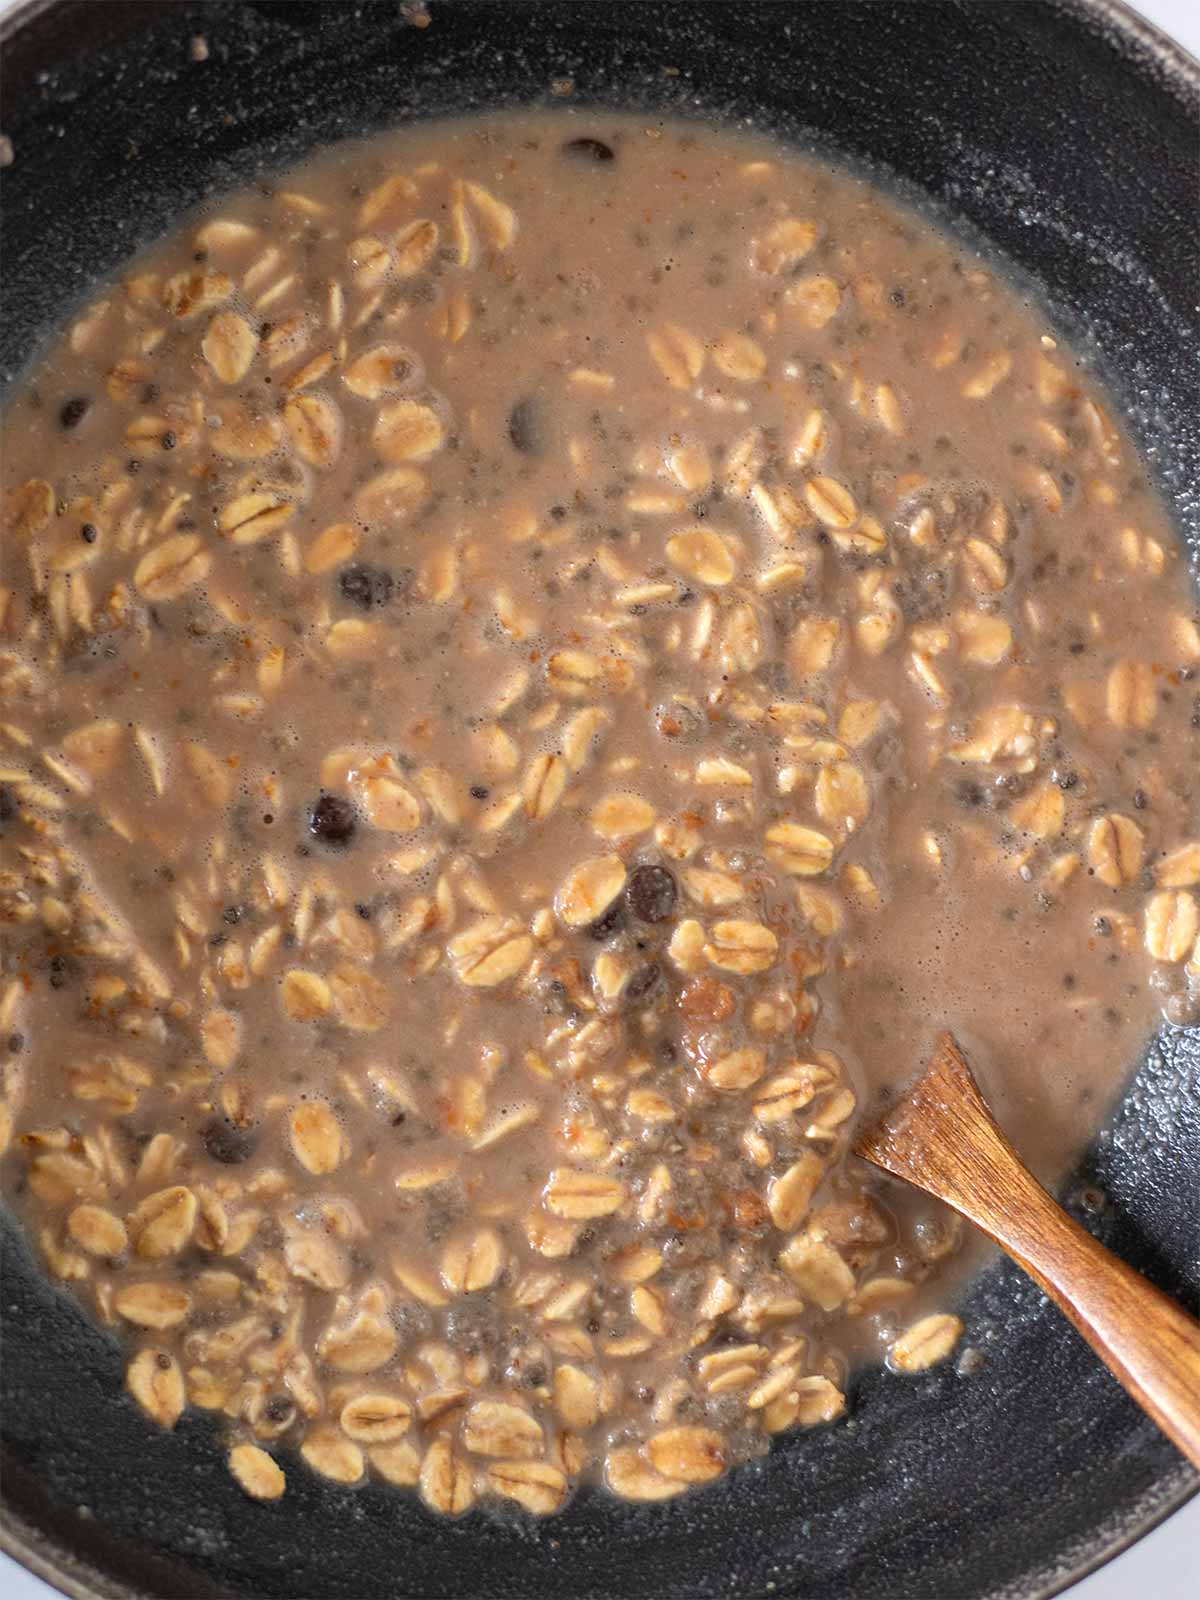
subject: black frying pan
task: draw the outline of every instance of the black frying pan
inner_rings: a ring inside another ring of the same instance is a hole
[[[96,280],[201,198],[334,138],[433,114],[547,99],[551,79],[574,78],[577,101],[745,119],[884,175],[970,239],[999,249],[1114,386],[1176,515],[1195,573],[1200,572],[1200,338],[1196,214],[1200,68],[1111,0],[918,0],[914,3],[528,3],[433,0],[431,27],[409,26],[396,0],[385,3],[35,3],[3,25],[3,124],[17,155],[3,175],[4,314],[0,319],[0,382],[5,387]],[[683,1500],[641,1508],[583,1492],[560,1518],[537,1524],[476,1513],[449,1523],[383,1486],[344,1491],[290,1463],[286,1499],[268,1508],[245,1499],[228,1476],[210,1422],[194,1415],[163,1437],[122,1397],[120,1351],[42,1279],[9,1219],[4,1225],[2,1457],[7,1548],[73,1595],[550,1599],[797,1596],[812,1600],[957,1600],[1052,1594],[1181,1504],[1197,1479],[1025,1278],[999,1263],[972,1289],[964,1315],[987,1364],[971,1379],[946,1366],[914,1380],[866,1370],[854,1384],[848,1422],[780,1440],[767,1459]],[[1164,1027],[1066,1194],[1102,1193],[1081,1217],[1107,1243],[1194,1310],[1200,1285],[1200,1030]],[[190,60],[189,38],[207,36],[208,61]]]

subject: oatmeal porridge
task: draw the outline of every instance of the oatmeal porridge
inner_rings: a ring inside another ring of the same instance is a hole
[[[956,1222],[846,1157],[853,1128],[917,1070],[942,1025],[960,1033],[1017,1143],[1049,1177],[1083,1144],[1159,1012],[1187,1019],[1199,984],[1200,629],[1177,544],[1106,398],[992,270],[861,182],[754,141],[678,125],[542,114],[429,127],[324,154],[279,182],[237,194],[143,257],[81,313],[7,410],[4,427],[2,1113],[5,1191],[56,1276],[127,1342],[129,1394],[164,1428],[192,1405],[221,1415],[233,1475],[249,1495],[277,1498],[299,1458],[340,1484],[378,1476],[449,1514],[491,1495],[549,1514],[590,1476],[639,1501],[668,1498],[766,1450],[771,1434],[838,1418],[849,1363],[873,1355],[905,1373],[951,1356],[964,1332],[949,1305]]]

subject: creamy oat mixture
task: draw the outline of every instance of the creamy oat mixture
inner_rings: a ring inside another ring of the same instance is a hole
[[[626,1497],[666,1498],[764,1450],[770,1433],[839,1416],[848,1360],[872,1352],[909,1371],[948,1356],[963,1329],[942,1307],[956,1228],[845,1158],[854,1123],[918,1068],[939,1026],[956,1028],[1021,1144],[1049,1172],[1084,1140],[1158,1012],[1185,1018],[1200,979],[1197,809],[1200,631],[1176,544],[1107,402],[992,271],[860,184],[762,145],[696,129],[548,115],[428,128],[342,151],[226,203],[142,259],[80,316],[9,409],[4,424],[2,888],[8,935],[0,993],[6,1188],[55,1274],[130,1342],[129,1391],[165,1427],[190,1403],[227,1418],[231,1470],[251,1495],[282,1493],[289,1449],[338,1482],[379,1475],[449,1513],[493,1494],[546,1514],[593,1472]]]

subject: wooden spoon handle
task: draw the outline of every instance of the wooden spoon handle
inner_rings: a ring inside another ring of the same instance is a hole
[[[1171,1299],[1095,1239],[1061,1209],[1013,1157],[1032,1190],[1018,1213],[985,1229],[1049,1295],[1123,1385],[1192,1464],[1200,1469],[1200,1325]]]
[[[1124,1386],[1194,1465],[1200,1468],[1200,1323],[1099,1243],[1063,1211],[1027,1169],[994,1120],[955,1041],[944,1034],[929,1067],[908,1099],[883,1123],[860,1139],[857,1153],[944,1200],[997,1242],[1050,1296]]]

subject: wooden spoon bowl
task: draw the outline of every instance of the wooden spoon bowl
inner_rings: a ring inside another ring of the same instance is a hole
[[[890,1113],[856,1141],[855,1153],[951,1206],[999,1244],[1059,1307],[1132,1396],[1192,1464],[1200,1468],[1200,1325],[1151,1283],[1111,1253],[1065,1213],[1028,1170],[995,1121],[953,1036],[943,1033],[922,1076]]]

